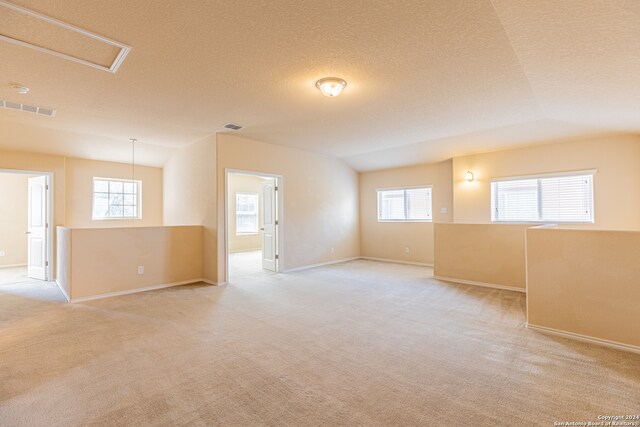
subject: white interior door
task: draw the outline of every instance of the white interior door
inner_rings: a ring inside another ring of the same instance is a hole
[[[263,216],[262,251],[262,264],[264,270],[277,271],[277,239],[276,194],[276,179],[270,179],[263,182],[262,193],[262,198],[263,204],[262,208]]]
[[[43,280],[47,280],[47,176],[40,176],[28,179],[28,227],[27,233],[28,241],[28,276],[35,279]]]

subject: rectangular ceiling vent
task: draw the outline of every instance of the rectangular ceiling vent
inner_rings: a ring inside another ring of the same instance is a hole
[[[105,71],[115,73],[118,69],[132,48],[124,44],[46,15],[12,3],[6,0],[0,0],[0,40]]]
[[[50,108],[30,105],[9,101],[4,100],[0,100],[0,108],[5,108],[5,109],[22,111],[44,116],[51,117],[55,117],[57,110]]]
[[[235,131],[242,129],[242,126],[230,123],[226,124],[225,123],[224,128],[225,128],[233,130],[237,130]]]

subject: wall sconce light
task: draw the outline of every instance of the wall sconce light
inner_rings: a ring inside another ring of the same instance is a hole
[[[474,176],[473,172],[469,171],[468,170],[465,174],[465,180],[469,182],[472,182],[474,180]]]

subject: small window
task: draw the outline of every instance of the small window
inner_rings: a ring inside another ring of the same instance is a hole
[[[378,221],[399,221],[403,222],[418,221],[432,221],[432,189],[429,187],[421,187],[419,188],[406,188],[378,190]]]
[[[249,234],[258,234],[258,212],[259,196],[258,194],[244,193],[236,193],[236,235]]]
[[[491,220],[495,222],[546,222],[569,223],[594,223],[593,196],[593,176],[596,171],[584,171],[581,172],[547,175],[540,175],[529,177],[499,179],[491,181]]]
[[[141,198],[141,181],[103,178],[93,178],[93,212],[92,217],[94,220],[111,219],[137,219],[141,218],[140,200]]]

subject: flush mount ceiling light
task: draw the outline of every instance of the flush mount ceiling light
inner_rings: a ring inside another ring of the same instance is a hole
[[[26,94],[28,93],[30,89],[27,87],[16,83],[12,83],[11,86],[12,89],[16,92],[20,94]]]
[[[330,77],[321,79],[316,82],[316,87],[320,90],[322,94],[328,97],[334,97],[339,96],[347,85],[346,81],[342,79],[335,77]]]

